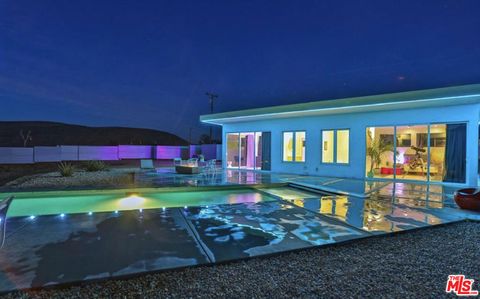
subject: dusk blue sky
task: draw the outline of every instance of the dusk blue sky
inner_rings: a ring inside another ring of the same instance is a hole
[[[480,1],[397,1],[157,1],[97,1],[0,0],[0,120],[46,120],[97,126],[123,126],[152,128],[173,132],[187,139],[190,126],[194,128],[194,138],[209,129],[199,124],[198,116],[210,112],[205,91],[220,94],[216,112],[341,97],[356,96],[475,83],[480,83]]]

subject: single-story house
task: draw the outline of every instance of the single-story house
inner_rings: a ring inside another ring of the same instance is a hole
[[[451,183],[477,186],[478,175],[480,100],[480,84],[443,88],[301,103],[205,115],[199,117],[203,123],[221,125],[223,137],[222,155],[224,168],[279,172],[348,178],[367,178],[372,179]]]

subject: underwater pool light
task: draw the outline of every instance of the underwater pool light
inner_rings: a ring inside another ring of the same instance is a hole
[[[143,197],[139,196],[135,194],[132,194],[127,197],[123,198],[122,198],[117,202],[117,206],[123,210],[129,210],[140,209],[144,207],[147,201],[147,199]]]
[[[36,218],[34,215],[31,215],[29,218],[32,220]]]
[[[60,217],[64,218],[62,217],[65,217],[65,215],[66,214],[62,213],[61,212]]]
[[[164,207],[162,207],[162,210],[165,211],[167,209]]]
[[[136,197],[140,195],[136,192],[126,192],[125,195],[127,196],[131,196]]]
[[[94,213],[90,211],[89,213],[88,211],[88,215],[92,215]]]
[[[117,214],[119,213],[118,210],[115,210],[114,213]]]

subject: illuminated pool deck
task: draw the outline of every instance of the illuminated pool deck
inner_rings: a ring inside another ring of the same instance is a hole
[[[188,266],[208,264],[344,242],[377,235],[388,234],[470,219],[480,220],[479,213],[468,213],[457,209],[446,189],[436,186],[391,183],[375,189],[367,198],[344,195],[320,194],[279,184],[244,187],[228,187],[218,190],[192,189],[195,191],[157,191],[149,189],[94,191],[19,193],[8,211],[5,245],[0,250],[0,292],[36,287],[117,277]]]

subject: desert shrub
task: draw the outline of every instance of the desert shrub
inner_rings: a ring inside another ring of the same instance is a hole
[[[86,171],[93,172],[106,170],[107,169],[107,165],[102,161],[95,160],[91,161],[87,161],[85,165],[85,167]]]
[[[62,162],[58,164],[58,169],[61,175],[61,176],[65,177],[69,177],[73,175],[74,171],[74,166],[70,163],[64,162]]]

